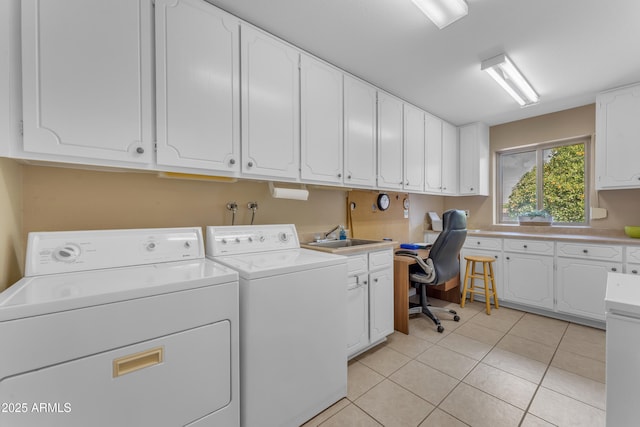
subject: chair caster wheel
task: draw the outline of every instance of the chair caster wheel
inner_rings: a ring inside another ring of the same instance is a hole
[[[456,314],[453,318],[454,321],[458,322],[460,319],[461,318],[457,315]]]
[[[442,333],[444,331],[444,327],[440,325],[438,325],[437,330],[438,333]]]

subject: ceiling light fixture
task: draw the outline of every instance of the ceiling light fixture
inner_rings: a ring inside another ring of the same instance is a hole
[[[440,30],[468,14],[468,6],[465,0],[411,0]]]
[[[505,54],[501,54],[481,62],[481,70],[485,71],[508,93],[523,107],[537,103],[539,100],[539,96],[520,72],[509,58]]]

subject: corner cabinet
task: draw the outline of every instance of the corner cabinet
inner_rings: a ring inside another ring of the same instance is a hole
[[[348,186],[370,188],[376,188],[376,167],[377,163],[376,150],[376,88],[350,76],[344,75],[344,82],[344,175],[344,184]]]
[[[301,177],[303,181],[317,182],[340,185],[343,181],[343,73],[339,70],[308,55],[301,54]]]
[[[425,149],[425,141],[424,112],[405,103],[404,108],[404,189],[413,192],[422,192],[424,188],[424,175],[425,167],[424,163]]]
[[[214,171],[235,175],[240,169],[239,23],[238,19],[200,0],[155,0],[156,24],[157,164],[163,166],[186,167]],[[199,75],[194,76],[195,69]]]
[[[299,174],[299,51],[277,39],[248,25],[241,24],[241,76],[242,128],[241,144],[242,154],[241,172],[248,176],[259,176],[299,180]]]
[[[640,188],[640,164],[638,160],[640,156],[640,84],[600,93],[596,98],[596,125],[595,184],[597,190],[606,189]]]
[[[52,160],[91,164],[93,160],[132,166],[150,165],[153,159],[152,48],[152,20],[153,16],[151,0],[89,0],[78,2],[24,0],[22,4],[22,61],[24,134],[23,149],[26,153],[45,154]]]
[[[460,152],[459,175],[460,179],[459,186],[459,195],[478,195],[489,196],[489,157],[490,153],[489,136],[489,127],[485,124],[479,122],[459,127],[459,148]]]
[[[347,349],[348,357],[351,358],[380,343],[394,330],[393,295],[393,253],[391,249],[355,254],[348,257],[347,320]]]

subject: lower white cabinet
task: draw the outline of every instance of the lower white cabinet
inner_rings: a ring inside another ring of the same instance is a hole
[[[557,311],[603,321],[605,320],[605,306],[604,302],[608,272],[622,272],[622,247],[609,245],[589,245],[570,243],[558,243],[557,248],[556,275]]]
[[[350,358],[379,343],[388,335],[393,333],[393,256],[392,249],[350,255],[348,261],[347,318],[347,343],[348,357]]]
[[[633,274],[637,275],[640,274],[640,246],[628,246],[625,251],[626,253],[626,258],[625,273],[629,274]]]
[[[553,310],[554,306],[553,265],[553,257],[549,256],[532,255],[513,253],[505,253],[503,267],[503,285],[504,289],[503,294],[505,300],[542,308]]]
[[[464,257],[469,255],[486,256],[494,258],[493,268],[496,291],[499,301],[503,301],[503,295],[502,264],[502,254],[501,250],[484,250],[473,248],[469,248],[463,247],[460,253],[460,286],[462,291],[464,284],[464,280],[466,272],[466,261]],[[475,293],[473,298],[485,302],[485,297],[483,293]],[[482,263],[476,263],[476,272],[482,272]],[[480,286],[483,281],[476,281],[475,285]],[[495,239],[499,241],[501,239]]]

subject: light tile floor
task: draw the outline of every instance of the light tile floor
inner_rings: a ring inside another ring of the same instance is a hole
[[[348,369],[348,396],[308,422],[304,426],[453,426],[523,426],[605,426],[605,331],[502,307],[486,315],[483,303],[467,303],[463,310],[456,304],[430,299],[433,305],[450,306],[460,314],[461,322],[454,322],[445,314],[439,316],[446,330],[441,334],[437,333],[432,322],[423,315],[411,316],[409,336],[395,331],[385,343],[351,360]]]

